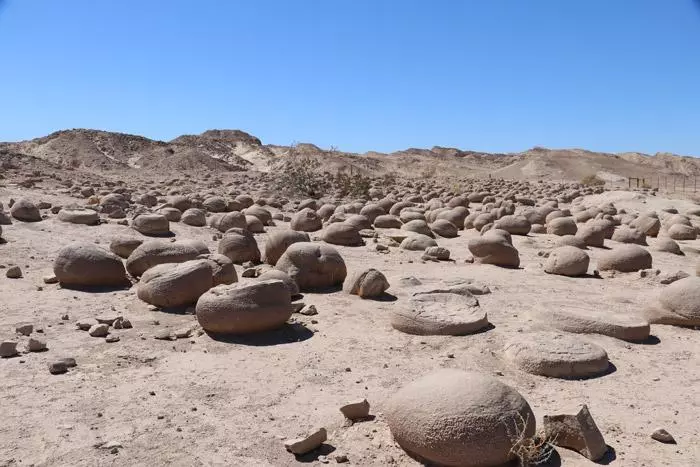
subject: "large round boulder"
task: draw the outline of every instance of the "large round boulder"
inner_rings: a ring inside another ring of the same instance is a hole
[[[247,224],[246,219],[244,214],[237,211],[222,213],[218,213],[211,216],[209,223],[211,227],[220,231],[221,232],[225,232],[233,228],[247,229]]]
[[[700,326],[700,277],[695,276],[691,276],[679,280],[671,284],[662,290],[659,295],[658,302],[647,309],[646,315],[650,323],[655,324],[665,324],[683,326]]]
[[[404,250],[413,251],[424,251],[430,247],[438,246],[437,242],[432,238],[422,234],[410,233],[400,242],[400,248]]]
[[[322,227],[323,222],[320,216],[315,211],[310,208],[305,208],[293,215],[291,220],[290,227],[292,230],[304,232],[312,232],[320,230]]]
[[[446,466],[477,467],[502,465],[515,458],[513,447],[517,440],[514,434],[522,432],[522,437],[534,436],[536,425],[535,416],[526,400],[515,390],[493,377],[480,373],[449,369],[443,369],[423,377],[407,385],[391,395],[385,404],[384,413],[391,432],[397,443],[409,454],[423,463]]]
[[[643,269],[648,269],[652,267],[652,256],[647,250],[640,246],[635,244],[623,244],[602,253],[598,260],[598,269],[602,271],[612,270],[622,272],[634,272]]]
[[[372,298],[380,296],[389,288],[389,284],[385,276],[378,270],[372,268],[359,271],[347,276],[343,286],[343,291],[348,294],[357,295],[361,298]]]
[[[531,224],[529,220],[525,216],[507,215],[502,217],[494,222],[494,228],[506,231],[513,235],[526,235],[530,232]]]
[[[301,242],[290,245],[276,263],[276,268],[288,274],[297,284],[301,291],[326,288],[342,284],[346,277],[347,273],[345,262],[337,250],[329,245]]]
[[[169,222],[179,222],[182,218],[183,213],[179,210],[175,208],[166,206],[158,209],[158,213],[163,215]]]
[[[180,221],[184,224],[197,227],[202,227],[206,226],[206,213],[204,210],[197,208],[191,208],[182,213]]]
[[[111,251],[118,256],[124,259],[128,258],[135,249],[143,243],[143,239],[124,236],[120,236],[114,238],[110,243],[110,251]]]
[[[150,304],[161,307],[176,307],[194,304],[200,296],[213,286],[213,271],[210,263],[206,260],[201,259],[179,263],[167,263],[156,265],[149,269],[142,275],[137,287],[137,294],[138,298]]]
[[[282,281],[273,279],[215,287],[202,295],[197,302],[196,309],[197,320],[205,331],[216,334],[229,334],[236,335],[256,333],[272,330],[281,327],[288,320],[292,313],[291,298],[289,290]]]
[[[646,235],[642,232],[634,228],[626,226],[619,226],[614,232],[610,240],[616,241],[620,243],[628,243],[642,245],[647,245],[646,239]]]
[[[22,198],[18,200],[11,206],[10,211],[11,216],[16,219],[23,222],[37,222],[42,220],[40,211],[34,203],[27,199]]]
[[[561,246],[551,251],[544,268],[546,273],[573,277],[585,275],[588,269],[590,259],[587,253],[581,249],[574,246]]]
[[[131,226],[135,230],[144,235],[155,236],[167,235],[171,233],[170,231],[169,222],[162,214],[152,213],[142,213],[133,218]]]
[[[234,263],[239,264],[249,261],[255,263],[259,263],[261,259],[260,251],[255,238],[252,233],[246,229],[236,228],[232,228],[227,231],[219,241],[217,249],[218,253],[225,255]]]
[[[300,232],[292,230],[283,230],[275,232],[269,234],[264,247],[263,261],[268,264],[274,266],[282,255],[290,245],[300,242],[311,242],[308,234],[304,232]]]
[[[667,235],[674,240],[695,240],[697,237],[697,230],[695,227],[679,223],[677,223],[670,226],[667,231]]]
[[[684,255],[684,254],[679,245],[672,239],[668,237],[659,237],[656,241],[653,247],[657,251],[671,253],[677,255]]]
[[[429,226],[432,231],[433,232],[441,237],[448,238],[453,238],[458,236],[458,229],[456,225],[449,221],[445,219],[438,219]]]
[[[548,221],[546,226],[547,228],[547,233],[560,236],[569,235],[574,235],[577,233],[578,229],[575,219],[572,217],[557,217]]]
[[[143,243],[133,250],[127,259],[126,264],[126,269],[132,276],[137,277],[141,276],[144,272],[155,265],[167,263],[179,263],[196,259],[199,255],[211,253],[203,242],[192,240],[184,240],[173,242],[169,242],[157,240],[151,240]]]
[[[483,264],[490,264],[505,267],[510,267],[515,268],[519,267],[520,261],[519,254],[510,241],[506,232],[499,230],[490,230],[480,237],[470,239],[468,243],[468,247],[474,258],[475,262]]]
[[[321,237],[323,241],[330,244],[348,246],[359,246],[365,244],[356,226],[355,226],[347,222],[341,222],[329,224],[323,232]]]
[[[399,229],[403,224],[399,217],[395,215],[385,214],[387,215],[380,215],[375,218],[373,224],[375,228],[394,228]]]
[[[125,269],[121,259],[114,254],[91,243],[75,243],[60,249],[53,265],[53,270],[56,277],[63,286],[76,287],[121,286],[128,284]]]

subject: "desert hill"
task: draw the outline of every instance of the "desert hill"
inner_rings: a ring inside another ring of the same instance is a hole
[[[577,181],[594,174],[605,181],[620,181],[630,177],[651,179],[661,176],[692,177],[700,175],[700,159],[667,153],[653,155],[631,152],[617,154],[596,152],[579,149],[550,149],[537,147],[519,153],[495,154],[436,146],[430,149],[412,148],[390,153],[368,152],[361,154],[325,150],[309,143],[301,143],[294,146],[266,145],[258,138],[239,130],[209,130],[197,135],[182,135],[170,141],[153,140],[142,136],[87,129],[76,129],[55,132],[47,136],[25,141],[0,143],[0,157],[4,163],[11,157],[14,165],[20,164],[34,170],[45,160],[46,168],[59,167],[67,169],[103,172],[127,171],[171,173],[182,172],[269,172],[277,169],[291,153],[314,159],[328,172],[347,171],[369,175],[395,174],[408,177],[423,177],[442,176],[463,178],[486,177],[526,180],[550,180]]]

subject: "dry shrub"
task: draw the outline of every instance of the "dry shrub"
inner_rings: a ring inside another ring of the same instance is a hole
[[[594,174],[592,174],[582,178],[580,183],[587,186],[597,186],[604,185],[605,181]]]
[[[554,445],[556,440],[547,439],[543,432],[539,432],[530,437],[526,435],[526,428],[528,425],[528,418],[524,418],[518,413],[518,417],[511,420],[506,425],[506,431],[513,444],[511,452],[519,461],[519,465],[523,467],[542,465],[546,464],[551,458],[555,451]]]

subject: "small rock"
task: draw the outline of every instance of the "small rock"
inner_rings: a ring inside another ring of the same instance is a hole
[[[113,325],[116,320],[122,318],[118,316],[114,316],[104,315],[96,318],[96,321],[100,324],[105,324],[109,326],[113,326]]]
[[[60,374],[66,373],[68,371],[68,367],[64,361],[54,361],[56,362],[49,363],[48,367],[50,373],[55,375]]]
[[[18,343],[15,341],[2,341],[0,344],[0,358],[7,358],[15,356],[18,354],[16,347]]]
[[[660,428],[651,433],[651,438],[662,443],[669,444],[676,444],[676,441],[673,436],[664,429]]]
[[[181,338],[185,338],[190,337],[191,333],[192,333],[192,329],[188,327],[189,328],[181,328],[174,331],[174,336],[179,339]]]
[[[111,451],[115,449],[119,449],[123,447],[121,444],[115,441],[109,441],[99,446],[100,449],[109,450]]]
[[[46,284],[54,284],[58,283],[58,278],[54,275],[48,275],[43,277],[43,282]]]
[[[316,308],[313,304],[307,306],[300,311],[300,314],[307,316],[313,316],[318,314],[318,312]]]
[[[683,271],[677,271],[674,273],[666,273],[659,276],[659,282],[662,284],[667,285],[672,283],[690,276],[687,272]]]
[[[59,361],[65,364],[67,368],[72,368],[77,366],[77,364],[74,358],[69,357],[65,357],[58,360],[56,361]]]
[[[259,276],[260,274],[260,269],[258,268],[247,268],[249,269],[245,269],[242,273],[241,276],[245,278],[255,278]]]
[[[341,454],[334,456],[336,463],[345,463],[349,462],[347,455]]]
[[[174,340],[174,337],[169,329],[163,329],[154,334],[154,339],[161,340]]]
[[[12,266],[7,269],[6,273],[6,277],[12,279],[18,279],[23,277],[22,272],[19,266]]]
[[[68,314],[64,314],[61,316],[61,320],[65,321],[69,320],[69,316]]]
[[[124,317],[121,321],[121,325],[122,329],[130,329],[133,327],[131,321],[125,318]]]
[[[385,245],[381,244],[376,244],[375,246],[375,250],[379,252],[382,252],[390,250],[388,249],[390,248]]]
[[[351,402],[339,408],[341,412],[347,419],[354,421],[364,419],[368,417],[370,409],[370,405],[366,399],[357,401]]]
[[[603,437],[589,411],[587,405],[584,404],[577,415],[566,415],[544,416],[543,421],[546,439],[552,439],[555,445],[574,450],[578,452],[594,462],[599,460],[604,456],[608,449]]]
[[[29,323],[23,323],[16,326],[15,331],[19,334],[23,335],[24,336],[29,336],[34,330],[33,324]]]
[[[292,303],[293,313],[298,313],[306,306],[305,303],[301,302],[295,302],[297,303]]]
[[[120,341],[120,337],[114,335],[110,335],[106,337],[105,341],[108,343],[115,343]]]
[[[27,345],[27,350],[31,352],[39,352],[47,350],[47,345],[45,340],[33,338],[30,338]]]
[[[84,331],[88,331],[95,325],[99,324],[96,320],[92,319],[84,319],[76,322],[76,324],[77,328]]]
[[[104,337],[108,335],[109,331],[109,326],[106,324],[96,324],[89,328],[88,332],[90,336],[95,337]]]
[[[320,447],[327,439],[327,432],[325,428],[321,428],[305,438],[300,438],[286,441],[284,444],[285,448],[290,452],[296,455],[302,455],[312,451]]]

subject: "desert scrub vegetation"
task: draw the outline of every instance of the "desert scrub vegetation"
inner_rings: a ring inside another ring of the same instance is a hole
[[[342,197],[352,196],[357,197],[366,196],[372,186],[372,179],[360,173],[353,173],[352,166],[349,171],[338,170],[335,174],[323,170],[321,162],[318,157],[300,152],[296,145],[292,145],[284,160],[279,168],[277,177],[280,188],[288,194],[315,197],[319,197],[332,192],[336,195]],[[331,155],[338,150],[333,147],[320,156],[322,158],[327,155]]]
[[[518,459],[519,467],[525,467],[542,465],[547,464],[552,457],[555,451],[554,446],[557,440],[548,439],[543,432],[540,431],[532,436],[526,434],[528,423],[527,418],[523,418],[522,414],[506,423],[506,431],[513,445],[510,452]]]
[[[590,186],[597,186],[604,185],[605,181],[594,174],[592,174],[582,178],[580,183],[583,185]]]

